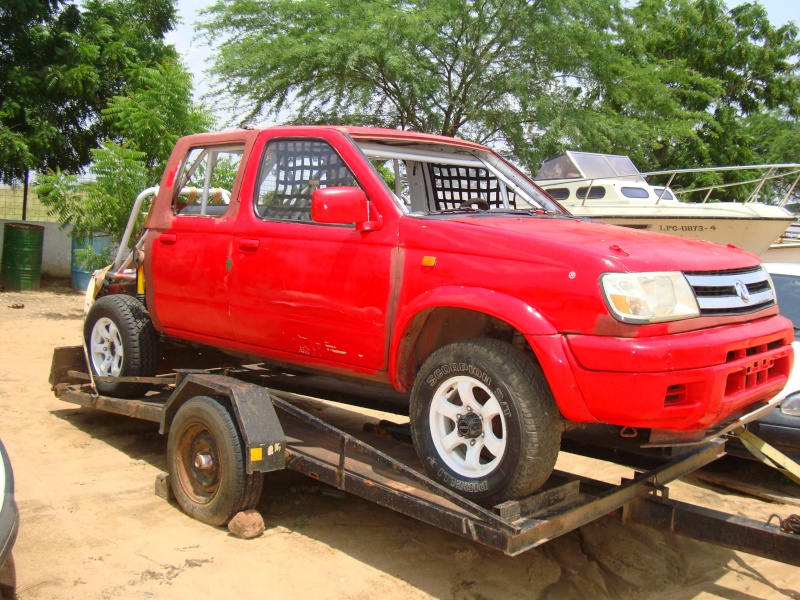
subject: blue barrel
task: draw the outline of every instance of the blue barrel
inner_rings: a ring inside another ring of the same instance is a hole
[[[83,267],[76,256],[76,250],[89,249],[93,249],[95,253],[100,253],[110,246],[110,238],[108,234],[97,234],[90,238],[76,239],[72,237],[71,268],[71,281],[73,289],[78,290],[85,291],[87,288],[91,279],[92,271]]]
[[[40,283],[43,247],[44,227],[25,223],[5,223],[4,230],[2,261],[0,269],[0,280],[6,290],[34,290],[39,289]]]

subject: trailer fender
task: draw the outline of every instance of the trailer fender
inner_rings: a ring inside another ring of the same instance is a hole
[[[160,433],[165,434],[181,406],[191,398],[202,395],[208,395],[227,398],[245,447],[247,473],[281,470],[286,467],[286,438],[276,413],[268,390],[263,387],[225,376],[205,373],[190,373],[178,378],[179,382],[175,390],[165,404],[160,423]]]

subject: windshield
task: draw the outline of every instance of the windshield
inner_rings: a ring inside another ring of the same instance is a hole
[[[367,157],[393,192],[398,202],[406,212],[417,214],[439,214],[451,212],[474,212],[483,214],[502,213],[528,213],[537,211],[556,214],[568,214],[562,208],[538,188],[524,175],[503,159],[490,152],[441,144],[410,142],[360,140],[355,142]]]
[[[791,320],[796,331],[800,328],[800,277],[788,275],[771,274],[776,293],[779,307],[781,315]]]

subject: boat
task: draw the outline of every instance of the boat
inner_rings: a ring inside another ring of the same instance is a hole
[[[699,239],[721,244],[731,244],[757,255],[765,253],[798,217],[784,207],[800,180],[800,163],[681,169],[641,173],[628,156],[568,151],[544,162],[535,177],[536,183],[573,214],[617,225]],[[686,176],[725,171],[745,171],[758,173],[757,177],[740,182],[682,189],[674,185],[681,175]],[[751,185],[746,201],[715,201],[716,197],[734,186]],[[765,184],[777,181],[788,182],[783,188],[789,190],[779,198],[769,198],[770,203],[757,201],[771,188]],[[702,194],[703,202],[684,202],[679,197]],[[650,179],[656,177],[667,183],[663,185],[650,184]]]
[[[800,264],[800,220],[795,220],[787,229],[765,252],[760,255],[764,262],[781,263],[793,263]]]

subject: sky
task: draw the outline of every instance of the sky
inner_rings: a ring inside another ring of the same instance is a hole
[[[199,12],[217,0],[178,0],[177,4],[178,12],[182,22],[176,29],[167,35],[167,42],[175,45],[194,76],[194,84],[199,96],[208,91],[208,87],[205,83],[207,76],[205,72],[210,65],[212,54],[208,46],[201,40],[194,40],[194,24],[200,17]],[[791,21],[800,24],[800,0],[760,0],[761,4],[765,7],[773,24],[782,25]],[[220,126],[231,125],[232,115],[216,108],[215,113],[218,118]],[[727,0],[728,7],[732,8],[749,0]],[[267,121],[263,121],[258,124],[268,125],[275,124]]]

